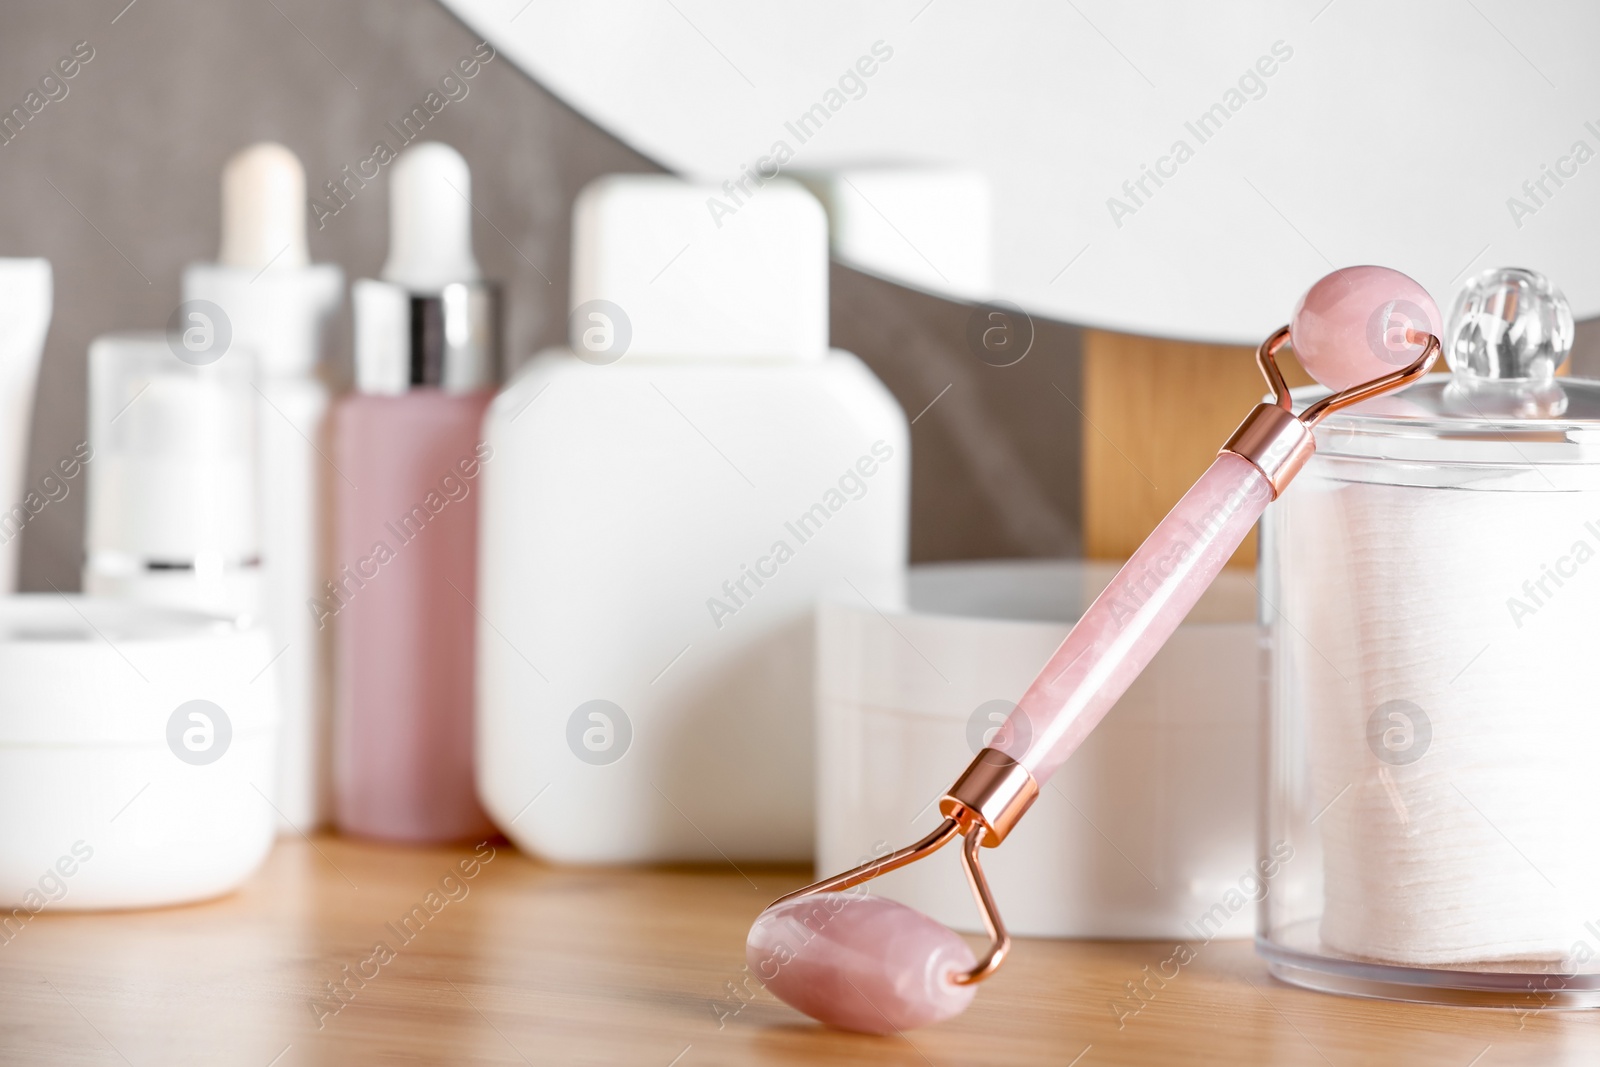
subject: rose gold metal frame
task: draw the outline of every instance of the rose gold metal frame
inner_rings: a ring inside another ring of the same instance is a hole
[[[1011,939],[1000,916],[979,861],[981,835],[970,828],[963,841],[962,862],[972,892],[990,938],[990,946],[984,957],[978,960],[972,969],[954,977],[955,984],[966,985],[981,982],[996,971],[1009,953],[1011,946]]]
[[[930,855],[958,836],[964,836],[961,864],[991,942],[986,952],[971,969],[954,976],[953,981],[959,985],[977,984],[996,971],[1009,952],[1012,943],[979,861],[980,848],[998,845],[1039,795],[1038,781],[1011,757],[992,748],[984,748],[940,800],[940,810],[946,817],[937,829],[914,844],[779,898],[774,904],[817,893],[844,891]]]
[[[940,849],[961,832],[959,826],[954,819],[946,819],[931,834],[917,842],[879,859],[873,860],[785,895],[774,901],[769,907],[794,899],[818,893],[843,891],[924,858]]]
[[[962,865],[990,938],[990,945],[984,956],[969,970],[953,976],[952,981],[960,985],[977,984],[995,972],[1009,952],[1012,942],[1001,918],[977,856],[984,837],[982,819],[974,818],[966,829],[962,852]],[[836,892],[851,888],[930,855],[964,832],[955,818],[946,818],[931,834],[912,845],[779,898],[769,907],[797,898],[824,892]]]
[[[1329,395],[1313,404],[1298,416],[1293,413],[1290,392],[1276,361],[1277,354],[1289,339],[1289,326],[1282,327],[1260,345],[1256,353],[1257,362],[1273,394],[1273,401],[1256,406],[1219,451],[1238,455],[1256,466],[1269,481],[1276,499],[1315,452],[1314,429],[1329,414],[1381,394],[1406,386],[1429,372],[1443,349],[1438,338],[1430,334],[1407,329],[1407,341],[1423,345],[1423,352],[1414,362],[1385,376]]]
[[[985,747],[939,801],[944,820],[932,833],[911,845],[778,898],[773,905],[812,894],[846,890],[927,857],[957,837],[963,835],[962,866],[991,942],[987,952],[971,969],[952,978],[958,985],[976,984],[995,972],[1007,956],[1012,944],[979,861],[980,848],[999,845],[1039,795],[1039,782],[1010,755]],[[1255,356],[1273,395],[1273,402],[1256,407],[1221,449],[1250,461],[1268,478],[1276,498],[1315,452],[1313,429],[1327,415],[1371,397],[1411,383],[1429,371],[1442,351],[1438,337],[1408,329],[1407,340],[1425,349],[1414,363],[1378,379],[1337,392],[1312,404],[1298,416],[1293,414],[1290,392],[1275,359],[1290,336],[1286,325],[1263,342]]]

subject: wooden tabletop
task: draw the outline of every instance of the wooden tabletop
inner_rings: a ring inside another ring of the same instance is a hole
[[[1125,985],[1173,954],[1167,943],[1023,940],[964,1016],[935,1028],[883,1039],[824,1030],[745,981],[743,946],[748,925],[767,901],[805,881],[796,869],[564,869],[538,865],[502,841],[474,849],[403,849],[333,838],[281,841],[260,873],[238,893],[214,902],[152,911],[90,914],[42,912],[0,947],[0,1064],[88,1065],[516,1064],[696,1066],[713,1064],[1039,1065],[1090,1067],[1115,1064],[1322,1065],[1393,1063],[1463,1067],[1600,1063],[1600,1014],[1449,1009],[1340,998],[1290,988],[1269,978],[1247,942],[1212,942],[1136,1011]]]

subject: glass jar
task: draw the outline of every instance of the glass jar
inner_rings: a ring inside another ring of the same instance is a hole
[[[1271,656],[1263,853],[1277,862],[1259,912],[1258,949],[1278,978],[1325,991],[1426,1002],[1536,1008],[1600,1006],[1600,849],[1594,845],[1600,809],[1600,462],[1600,382],[1548,378],[1536,390],[1474,380],[1457,363],[1457,376],[1434,375],[1401,394],[1368,402],[1329,418],[1316,430],[1317,454],[1263,520],[1260,594]],[[1299,390],[1296,405],[1308,404],[1324,391]]]

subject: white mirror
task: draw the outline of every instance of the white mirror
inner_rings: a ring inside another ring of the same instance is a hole
[[[975,5],[929,0],[864,5],[841,0],[754,5],[724,0],[657,0],[556,4],[535,0],[443,0],[525,71],[601,127],[677,174],[735,184],[750,169],[798,173],[910,163],[986,177],[992,229],[987,265],[971,236],[979,201],[912,183],[847,181],[839,199],[870,231],[835,248],[840,259],[909,284],[966,299],[1000,298],[1065,321],[1184,339],[1253,343],[1283,320],[1301,290],[1330,268],[1368,261],[1410,272],[1444,305],[1471,272],[1504,264],[1539,269],[1564,289],[1580,319],[1600,312],[1600,70],[1590,52],[1600,37],[1600,7],[1570,0],[1528,9],[1503,0],[1323,0],[1211,4],[1016,1]]]

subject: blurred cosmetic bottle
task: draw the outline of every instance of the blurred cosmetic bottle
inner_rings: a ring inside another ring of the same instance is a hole
[[[226,615],[250,626],[260,619],[261,577],[256,488],[256,362],[251,352],[221,346],[196,326],[187,336],[137,332],[103,335],[90,343],[88,443],[94,460],[87,465],[86,542],[83,589],[88,594]]]
[[[328,637],[306,605],[319,595],[327,554],[327,494],[332,473],[324,456],[330,393],[319,374],[328,322],[342,300],[344,280],[338,265],[310,263],[306,239],[306,185],[303,167],[293,152],[279,144],[260,143],[239,151],[228,162],[222,175],[222,241],[217,263],[193,263],[185,270],[178,329],[211,331],[215,342],[255,353],[258,363],[256,391],[262,582],[261,613],[272,640],[274,672],[281,701],[279,763],[274,798],[282,832],[308,832],[327,821],[331,813],[331,690]]]
[[[491,454],[481,441],[481,420],[499,375],[497,290],[482,280],[471,247],[470,173],[460,153],[438,142],[410,147],[392,164],[389,255],[380,281],[363,279],[353,285],[356,391],[335,405],[333,461],[337,469],[335,556],[316,616],[336,630],[335,786],[337,826],[347,833],[415,843],[452,841],[491,832],[473,787],[473,728],[478,476]]]
[[[828,229],[820,202],[792,181],[767,181],[729,210],[722,190],[663,176],[613,176],[591,183],[575,204],[569,347],[539,354],[498,395],[483,429],[496,457],[484,472],[479,608],[491,636],[479,644],[479,790],[501,830],[527,851],[565,862],[797,861],[813,850],[813,616],[820,588],[843,575],[867,590],[895,585],[906,567],[910,456],[906,418],[892,396],[857,357],[828,347]]]
[[[48,474],[49,482],[41,484],[43,494],[24,490],[36,387],[53,304],[53,270],[45,258],[0,258],[0,502],[0,563],[0,596],[16,592],[22,531],[47,503],[72,491],[68,485],[89,457],[87,440],[81,443],[73,456],[61,458],[56,468],[64,482]]]

